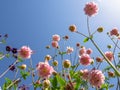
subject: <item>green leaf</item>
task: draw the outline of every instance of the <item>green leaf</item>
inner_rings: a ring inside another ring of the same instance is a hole
[[[89,38],[88,37],[84,39],[83,42],[85,43],[89,41]]]
[[[1,51],[0,53],[0,59],[1,61],[4,57],[4,55]]]
[[[23,62],[23,59],[22,58],[18,56],[18,62]]]
[[[53,88],[56,88],[58,83],[57,84],[57,79],[55,75],[51,81],[51,85],[52,83]]]
[[[66,81],[61,77],[59,76],[61,75],[56,75],[57,81],[60,85],[61,87],[66,85]]]
[[[4,44],[7,42],[5,41],[7,40],[3,39],[0,41]]]
[[[8,54],[4,55],[8,58],[10,57],[10,54]]]
[[[68,52],[59,52],[60,55],[63,55],[67,53]]]
[[[28,72],[22,71],[21,69],[20,73],[23,78],[24,79],[28,78],[26,77],[30,75],[30,73]]]

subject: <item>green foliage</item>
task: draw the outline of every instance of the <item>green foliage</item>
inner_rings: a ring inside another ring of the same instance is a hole
[[[89,41],[89,38],[88,37],[84,39],[83,42],[85,43]]]
[[[21,70],[20,73],[23,79],[26,79],[30,74],[30,72],[28,72]]]

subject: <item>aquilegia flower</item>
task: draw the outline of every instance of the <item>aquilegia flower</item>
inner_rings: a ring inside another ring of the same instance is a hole
[[[22,58],[27,59],[31,58],[31,54],[33,53],[31,49],[27,46],[22,46],[20,50],[18,50],[18,55]]]
[[[90,16],[90,17],[95,15],[95,13],[96,15],[98,11],[98,7],[96,3],[94,2],[90,2],[88,3],[87,3],[84,9],[86,15]]]
[[[113,28],[110,32],[110,35],[113,36],[113,35],[118,36],[119,34],[119,30],[117,28]]]
[[[90,56],[88,54],[84,54],[80,56],[80,62],[81,64],[86,66],[91,64],[92,60]]]
[[[105,51],[105,55],[111,62],[113,59],[113,53],[111,51],[107,51],[106,53]]]
[[[102,84],[104,84],[105,77],[103,73],[99,70],[91,70],[89,73],[89,83],[93,86],[98,87],[96,88],[100,88]]]
[[[82,78],[85,80],[88,80],[89,76],[89,70],[87,69],[83,69],[85,70],[80,70],[80,73],[82,74]]]
[[[48,61],[44,61],[46,62],[39,62],[37,65],[38,76],[42,78],[46,78],[45,79],[50,77],[55,70],[54,70],[52,66],[49,65]]]

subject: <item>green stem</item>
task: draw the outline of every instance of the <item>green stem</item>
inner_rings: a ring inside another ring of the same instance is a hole
[[[93,40],[93,39],[90,38],[91,41],[97,49],[107,62],[114,70],[117,75],[120,76],[120,73],[116,68],[109,60],[104,54],[98,46]]]

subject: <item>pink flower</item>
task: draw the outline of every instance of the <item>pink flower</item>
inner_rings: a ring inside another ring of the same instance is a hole
[[[27,59],[31,58],[32,50],[27,46],[22,46],[20,50],[18,50],[18,53],[21,58]]]
[[[58,48],[58,42],[56,41],[52,41],[52,47],[57,48]]]
[[[99,70],[91,70],[89,73],[89,81],[91,85],[96,87],[99,88],[100,88],[102,84],[104,84],[105,77],[103,73]]]
[[[87,3],[84,9],[86,15],[91,16],[95,15],[98,11],[98,7],[96,3],[94,2],[91,2]]]
[[[79,54],[81,55],[86,53],[86,48],[84,47],[80,49]]]
[[[111,51],[107,51],[106,53],[105,51],[105,55],[111,62],[113,59],[113,53]]]
[[[88,69],[83,69],[85,70],[80,70],[80,73],[82,73],[82,77],[84,80],[88,80],[89,76],[89,72]]]
[[[118,36],[119,34],[119,30],[117,28],[113,28],[110,32],[111,37],[113,35]]]
[[[67,47],[67,54],[69,54],[73,52],[75,50],[71,47]]]
[[[90,55],[93,51],[92,52],[92,48],[91,50],[90,48],[86,50],[86,53]]]
[[[53,67],[49,65],[50,64],[46,61],[44,62],[39,62],[37,66],[37,69],[39,77],[44,78],[45,78],[45,79],[50,77],[54,71]]]
[[[92,60],[90,56],[88,54],[84,54],[80,56],[80,62],[81,64],[86,66],[91,64]]]
[[[60,36],[56,34],[52,36],[53,41],[60,41]]]

